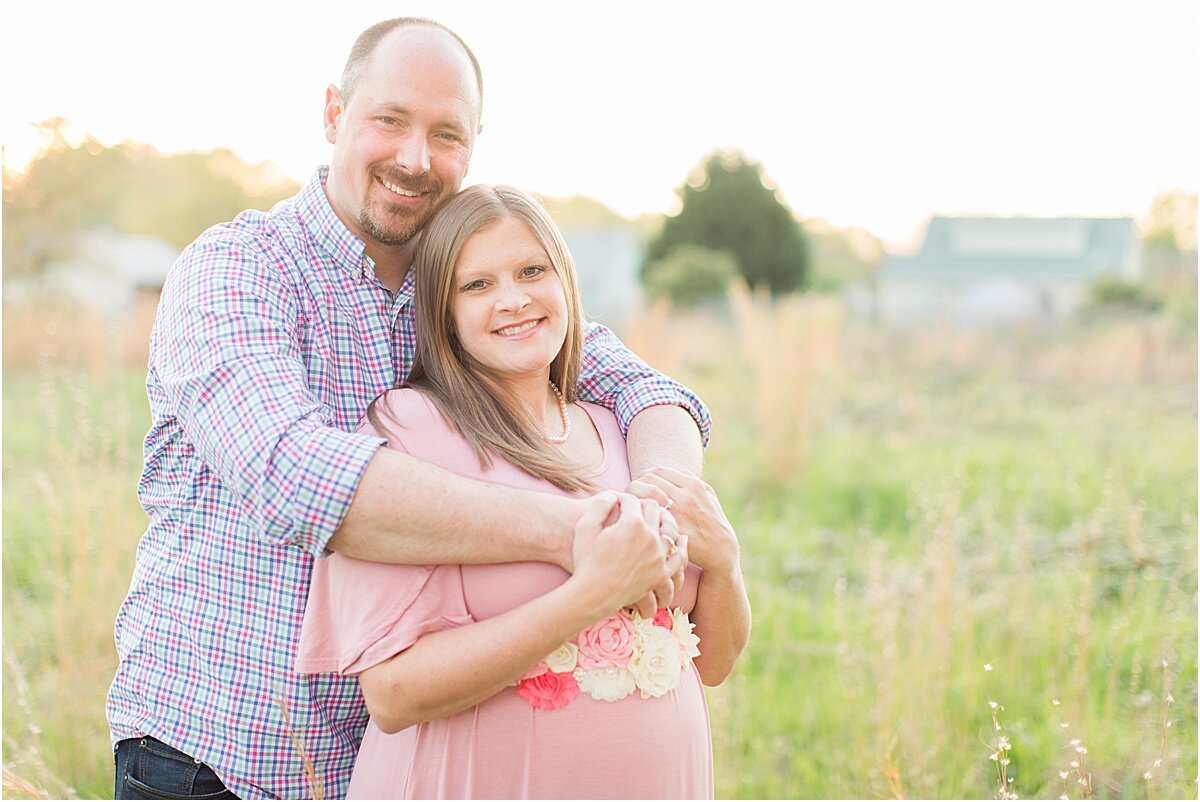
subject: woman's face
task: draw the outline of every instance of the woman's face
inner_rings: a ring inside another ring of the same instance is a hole
[[[476,360],[504,379],[538,378],[548,379],[549,367],[561,350],[566,336],[568,311],[563,284],[547,253],[525,223],[510,214],[482,228],[467,240],[456,262],[451,294],[451,308],[456,332],[462,347]]]

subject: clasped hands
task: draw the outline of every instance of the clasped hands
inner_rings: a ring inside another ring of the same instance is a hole
[[[636,478],[623,493],[604,492],[588,500],[586,511],[577,524],[572,551],[576,572],[606,571],[610,598],[619,600],[615,607],[635,607],[643,617],[652,617],[658,608],[667,607],[682,587],[692,545],[691,560],[704,570],[720,573],[737,570],[739,544],[712,488],[692,473],[659,467]]]

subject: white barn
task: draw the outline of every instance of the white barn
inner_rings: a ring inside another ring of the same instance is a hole
[[[913,256],[892,256],[880,264],[873,307],[876,316],[881,322],[903,325],[936,323],[962,326],[1049,321],[1070,316],[1086,302],[1091,284],[1105,275],[1133,282],[1142,278],[1141,252],[1131,218],[962,218],[934,217],[930,221],[921,250]]]
[[[20,302],[25,299],[32,300],[40,293],[69,300],[98,313],[111,322],[120,320],[134,310],[140,298],[147,296],[158,297],[168,272],[180,253],[179,249],[159,237],[119,232],[109,228],[97,228],[79,234],[68,257],[50,264],[38,285],[8,285],[5,289],[6,302]]]

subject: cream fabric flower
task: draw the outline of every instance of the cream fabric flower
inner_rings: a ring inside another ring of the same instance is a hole
[[[552,672],[559,673],[566,673],[571,672],[577,667],[578,647],[575,643],[568,641],[559,647],[544,659],[545,663]]]
[[[686,657],[693,658],[700,655],[700,651],[698,647],[700,640],[693,632],[695,624],[691,623],[686,614],[678,608],[671,610],[672,624],[672,631]]]
[[[616,701],[624,698],[635,690],[636,684],[633,675],[627,670],[623,668],[607,668],[591,671],[578,669],[573,673],[580,690],[599,701]]]
[[[678,686],[682,666],[678,643],[672,633],[658,626],[641,632],[628,668],[641,692],[643,698],[659,697]]]

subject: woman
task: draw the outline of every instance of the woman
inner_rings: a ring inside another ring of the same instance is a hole
[[[663,516],[656,502],[613,492],[631,485],[623,438],[611,412],[574,399],[584,325],[574,264],[546,211],[531,196],[512,188],[475,186],[446,202],[426,228],[415,260],[418,345],[413,369],[403,389],[391,390],[371,404],[368,426],[395,447],[461,474],[515,486],[580,496],[599,491],[576,529],[573,575],[549,564],[404,566],[370,563],[334,554],[315,568],[296,668],[358,675],[371,717],[351,780],[349,797],[462,798],[669,798],[712,797],[711,745],[701,683],[719,684],[729,672],[748,636],[749,609],[739,571],[737,539],[708,485],[680,472],[660,471],[632,485],[643,496],[667,497],[688,537],[658,536]],[[664,563],[681,565],[689,548],[693,559],[674,608],[645,621],[626,609],[651,591]]]

